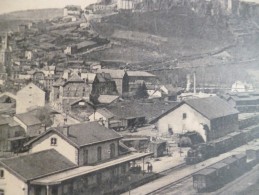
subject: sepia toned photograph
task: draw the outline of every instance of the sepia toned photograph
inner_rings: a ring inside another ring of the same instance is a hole
[[[0,0],[0,195],[259,195],[259,0]]]

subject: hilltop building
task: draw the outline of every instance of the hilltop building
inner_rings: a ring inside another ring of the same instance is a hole
[[[74,16],[72,15],[76,16],[80,16],[81,14],[81,6],[71,5],[69,5],[65,7],[63,13],[64,16]]]

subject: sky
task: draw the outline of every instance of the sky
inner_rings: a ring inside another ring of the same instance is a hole
[[[66,6],[67,5],[81,5],[83,9],[87,5],[97,2],[97,0],[0,0],[0,14],[14,11],[23,10],[34,9],[53,8],[62,8]]]
[[[66,6],[67,5],[73,4],[76,5],[81,5],[83,9],[87,5],[97,2],[97,0],[0,0],[0,14],[14,11],[23,10],[33,9],[52,8],[62,8]],[[259,3],[259,0],[240,0],[243,1],[254,2]]]

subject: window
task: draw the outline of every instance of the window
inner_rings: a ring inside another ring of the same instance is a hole
[[[51,145],[57,145],[57,138],[51,138]]]
[[[102,159],[102,149],[103,148],[99,147],[97,149],[97,161],[101,161]]]
[[[4,170],[0,170],[0,178],[4,178]]]
[[[182,113],[184,114],[181,116],[183,116],[183,120],[187,118],[187,114],[186,113]]]
[[[88,164],[88,151],[89,150],[85,149],[83,151],[83,161],[84,165]]]
[[[110,158],[114,158],[115,156],[115,144],[113,143],[111,144],[110,145]]]

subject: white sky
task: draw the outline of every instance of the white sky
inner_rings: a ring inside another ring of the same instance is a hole
[[[66,6],[67,5],[73,4],[76,5],[81,5],[83,9],[87,5],[97,2],[97,0],[0,0],[0,14],[14,11],[21,10],[33,9],[52,8],[62,8]],[[259,3],[259,0],[240,0],[242,1],[255,2]]]
[[[35,9],[50,8],[62,8],[66,6],[67,5],[81,5],[83,9],[87,5],[97,2],[97,0],[0,0],[0,14],[14,11],[21,10]]]

